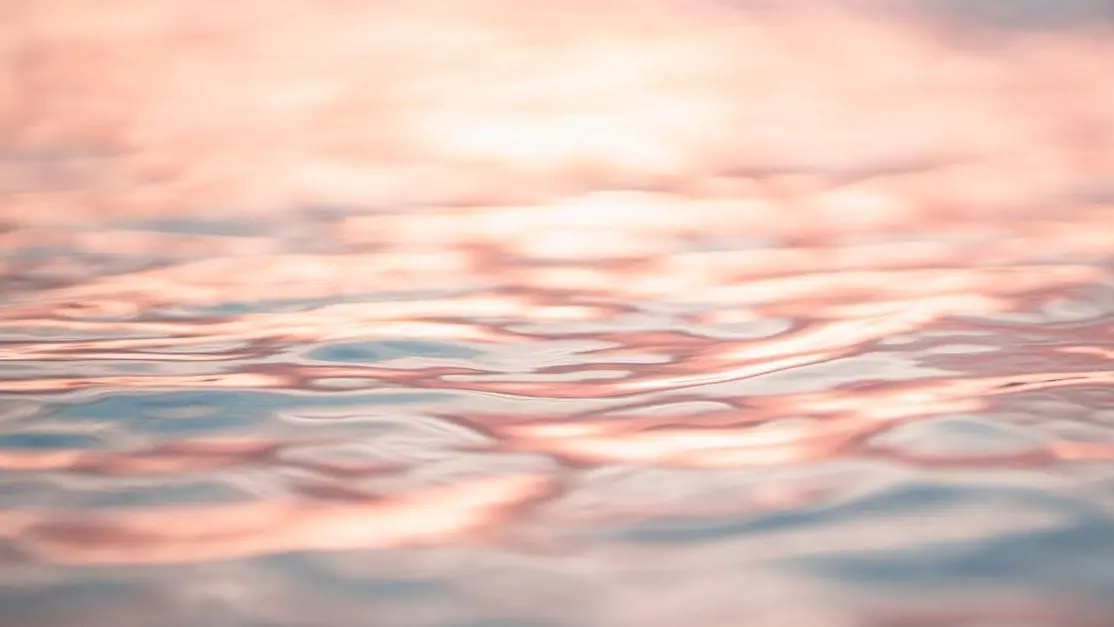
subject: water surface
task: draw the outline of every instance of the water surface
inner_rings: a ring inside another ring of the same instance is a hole
[[[782,19],[733,7],[736,25],[784,37],[716,43],[752,55],[753,68],[702,65],[685,37],[660,50],[662,64],[637,70],[663,83],[602,86],[577,102],[611,122],[585,126],[568,102],[542,112],[532,99],[491,116],[465,92],[458,101],[403,110],[315,109],[305,79],[327,65],[323,84],[371,89],[350,47],[281,72],[268,60],[283,43],[334,42],[317,32],[338,18],[307,1],[273,36],[243,26],[265,18],[248,11],[204,22],[135,42],[154,75],[85,77],[69,56],[82,42],[110,61],[166,16],[94,21],[77,2],[17,3],[34,86],[10,131],[0,242],[0,613],[14,626],[521,627],[1078,625],[1109,626],[1114,596],[1114,259],[1110,242],[1114,110],[1098,3],[1075,3],[1083,18],[954,29],[953,17],[917,27],[847,16],[821,27],[808,11]],[[485,132],[442,135],[402,156],[368,134],[377,116],[445,129],[457,124]],[[670,84],[694,89],[695,108],[682,115],[635,103],[648,94],[670,104]],[[631,96],[618,110],[648,116],[620,132],[591,97]],[[171,100],[185,85],[228,89],[216,102]],[[495,82],[551,99],[555,86],[516,82],[514,71]],[[436,32],[495,28],[479,17],[454,17]],[[400,75],[445,77],[406,55]],[[694,83],[679,81],[669,62],[710,73]],[[168,61],[158,42],[180,36],[182,62]],[[242,101],[274,105],[265,119],[243,117]],[[255,69],[258,83],[227,82],[238,63]],[[150,93],[148,104],[119,98],[120,119],[100,99]],[[207,46],[232,46],[235,63],[217,64]],[[306,147],[334,130],[346,149]],[[599,45],[625,52],[634,44],[609,33]],[[905,56],[899,72],[881,62],[877,50]],[[586,76],[593,65],[580,62],[551,76]],[[484,8],[488,17],[517,20],[511,9]],[[61,104],[85,80],[91,95]],[[763,83],[732,83],[736,70]]]

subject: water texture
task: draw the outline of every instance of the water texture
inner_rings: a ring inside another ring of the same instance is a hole
[[[14,15],[0,57],[22,82],[7,97],[0,189],[0,619],[3,626],[502,627],[905,627],[984,626],[1114,626],[1114,81],[1103,3],[1064,2],[1058,19],[1038,19],[1047,3],[1033,2],[1021,17],[986,1],[957,14],[942,3],[909,22],[910,7],[836,12],[803,4],[794,10],[664,2],[545,9],[549,38],[511,44],[534,14],[484,0],[465,12],[445,5],[291,1],[196,16],[187,2],[153,2],[102,15],[80,0],[0,3]],[[638,52],[653,58],[610,74],[588,60]],[[463,49],[489,68],[461,77],[451,57]],[[681,15],[705,40],[662,27]]]

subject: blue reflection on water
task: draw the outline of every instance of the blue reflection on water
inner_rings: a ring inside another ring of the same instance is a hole
[[[1102,601],[1114,597],[1114,570],[1109,566],[1114,558],[1114,524],[1106,517],[1092,516],[1046,531],[1030,531],[967,542],[940,542],[904,549],[867,552],[848,552],[832,551],[794,560],[789,563],[802,572],[823,576],[842,583],[870,588],[901,588],[911,592],[920,589],[962,589],[969,586],[1019,586],[1036,591],[1058,591]]]
[[[341,342],[328,344],[315,348],[307,353],[307,357],[315,360],[346,363],[372,363],[405,357],[415,357],[455,359],[465,359],[481,355],[480,351],[458,344],[420,340],[387,340],[370,342]]]

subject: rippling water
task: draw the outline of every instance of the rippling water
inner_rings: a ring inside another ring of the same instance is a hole
[[[1025,3],[1020,12],[983,2],[959,21],[834,15],[689,5],[681,15],[703,30],[646,41],[672,12],[633,20],[633,5],[605,2],[606,10],[547,8],[547,38],[524,44],[498,39],[531,23],[503,3],[474,1],[473,13],[368,2],[291,2],[200,16],[169,0],[96,17],[89,2],[14,2],[2,58],[11,74],[0,179],[0,612],[4,626],[529,627],[781,627],[1106,626],[1114,624],[1114,210],[1114,73],[1102,2]],[[384,39],[392,57],[357,35],[395,33],[368,20],[367,11],[459,50],[526,55],[489,82],[405,39]],[[628,60],[611,74],[573,52]],[[389,74],[400,91],[367,84]],[[630,66],[631,53],[658,57]]]

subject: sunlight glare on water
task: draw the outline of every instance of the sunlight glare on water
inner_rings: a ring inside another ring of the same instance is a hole
[[[217,11],[186,0],[120,0],[111,11],[90,0],[6,0],[0,28],[0,621],[6,627],[256,627],[783,627],[1110,626],[1114,609],[1114,132],[1114,7],[1100,0],[769,3],[704,0],[509,1],[245,0]]]

